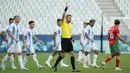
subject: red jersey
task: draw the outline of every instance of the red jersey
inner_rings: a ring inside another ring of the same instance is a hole
[[[112,26],[108,31],[108,35],[109,45],[115,45],[113,44],[117,41],[117,37],[116,37],[118,33],[119,35],[120,31],[118,27],[116,26]]]

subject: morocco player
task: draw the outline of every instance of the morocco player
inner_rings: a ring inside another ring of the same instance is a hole
[[[115,25],[111,27],[108,31],[108,39],[111,53],[111,57],[110,55],[103,63],[102,61],[102,67],[104,70],[104,65],[107,63],[116,56],[116,69],[114,70],[123,70],[119,68],[120,60],[120,46],[118,40],[120,40],[127,44],[129,43],[123,39],[120,35],[120,31],[118,27],[119,27],[120,21],[119,20],[115,20]]]

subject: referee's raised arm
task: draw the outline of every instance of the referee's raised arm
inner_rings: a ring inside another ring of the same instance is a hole
[[[66,2],[66,7],[65,7],[63,15],[61,21],[63,22],[65,18],[65,16],[67,12],[67,10],[69,6],[68,0]]]

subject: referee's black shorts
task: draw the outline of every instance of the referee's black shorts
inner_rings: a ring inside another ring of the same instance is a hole
[[[68,52],[73,51],[73,46],[70,38],[62,38],[61,42],[62,48],[62,52]]]

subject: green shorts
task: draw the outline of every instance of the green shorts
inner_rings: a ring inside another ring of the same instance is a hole
[[[117,41],[113,44],[115,45],[110,46],[110,50],[112,55],[119,53],[120,53],[120,46],[118,41]]]

